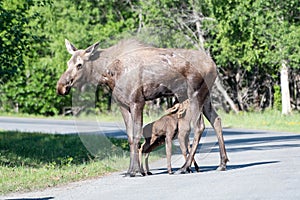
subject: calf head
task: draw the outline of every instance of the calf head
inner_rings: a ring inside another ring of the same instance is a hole
[[[189,100],[185,100],[184,102],[175,104],[172,108],[170,108],[167,110],[166,111],[167,114],[177,114],[177,117],[178,119],[184,117],[185,114],[187,109],[189,108]]]

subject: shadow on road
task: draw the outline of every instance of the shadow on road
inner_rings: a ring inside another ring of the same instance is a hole
[[[268,150],[286,148],[295,148],[300,147],[300,134],[288,133],[291,135],[273,136],[268,136],[268,132],[254,132],[256,131],[238,132],[224,129],[226,130],[223,131],[225,139],[225,143],[227,152],[235,152],[255,150]],[[199,144],[197,152],[207,152],[205,153],[212,152],[219,152],[218,144],[216,140],[213,142],[206,142]],[[226,139],[226,136],[230,136],[234,134],[235,135],[248,135],[248,138],[234,139]],[[280,142],[280,144],[274,144],[274,142]],[[298,142],[293,144],[289,144],[292,142]],[[208,136],[213,138],[213,135]],[[265,137],[262,135],[266,135]]]
[[[262,165],[266,165],[270,164],[279,163],[279,161],[267,161],[263,162],[257,162],[244,164],[228,165],[227,166],[227,171],[232,170],[241,169],[255,166]],[[216,170],[218,166],[201,166],[200,170],[202,171],[200,172],[205,172],[212,171]]]
[[[266,161],[264,162],[257,162],[244,164],[228,165],[227,166],[227,171],[232,170],[241,169],[256,166],[262,165],[266,165],[278,163],[281,161]],[[157,169],[153,169],[150,171],[154,174],[152,175],[168,174],[167,168],[155,168]],[[219,167],[217,166],[200,166],[200,173],[203,172],[217,171],[215,170]],[[193,173],[197,173],[194,167],[192,167],[192,169]],[[181,168],[172,168],[173,171],[176,171],[180,169]],[[160,171],[156,173],[154,171]],[[220,173],[222,173],[221,171]]]
[[[43,197],[41,198],[14,198],[4,199],[7,200],[47,200],[54,199],[54,197]]]

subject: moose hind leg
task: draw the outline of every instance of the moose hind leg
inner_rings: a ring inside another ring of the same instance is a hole
[[[205,116],[208,120],[214,129],[217,136],[220,152],[220,159],[221,159],[219,167],[216,169],[220,171],[225,171],[226,169],[226,165],[229,160],[227,156],[222,130],[221,119],[213,107],[210,98],[210,96],[208,96],[206,100],[204,105],[203,112]]]
[[[191,171],[190,167],[192,162],[193,160],[194,162],[194,156],[195,154],[200,140],[205,127],[204,124],[203,118],[202,114],[200,114],[198,122],[197,121],[194,127],[194,138],[191,150],[189,153],[189,155],[185,163],[182,168],[177,171],[176,174],[183,173],[185,173]]]
[[[190,108],[193,113],[191,118],[194,126],[194,138],[193,142],[192,147],[187,160],[181,169],[176,172],[177,174],[180,173],[186,173],[188,169],[189,170],[195,154],[204,129],[204,123],[202,114],[203,110],[203,106],[206,99],[209,93],[209,88],[207,84],[204,79],[198,78],[201,76],[195,76],[195,75],[188,78],[188,89],[187,93],[189,98],[190,104]]]
[[[196,172],[200,172],[200,168],[197,163],[195,159],[195,156],[193,159],[193,163],[195,167]],[[188,147],[188,152],[191,152],[191,148],[189,144]]]

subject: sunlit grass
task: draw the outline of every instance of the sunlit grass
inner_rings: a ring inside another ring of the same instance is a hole
[[[12,167],[4,166],[0,166],[1,175],[0,176],[0,193],[4,194],[9,192],[28,191],[50,187],[74,181],[82,180],[91,178],[95,177],[99,177],[107,173],[118,170],[124,169],[125,165],[122,163],[128,163],[123,161],[127,158],[118,158],[114,161],[110,160],[106,159],[107,160],[89,162],[85,164],[73,164],[69,166],[56,166],[50,167],[46,165],[42,167],[36,168],[37,167],[21,166]],[[115,165],[116,162],[122,165]],[[110,167],[113,163],[114,167]]]
[[[220,112],[220,113],[224,127],[241,128],[257,129],[264,130],[283,131],[300,133],[300,112],[295,112],[290,115],[282,115],[280,111],[270,110],[263,112],[241,112],[237,114],[228,114]]]
[[[0,134],[0,194],[23,191],[29,191],[46,188],[71,182],[81,180],[93,178],[98,178],[108,173],[116,171],[125,170],[129,164],[129,148],[127,139],[118,139],[99,136],[98,141],[102,144],[97,144],[99,148],[97,155],[93,155],[85,148],[78,135],[63,135],[32,133],[26,133],[11,131],[2,131]],[[160,153],[154,153],[151,159],[157,159],[161,157]]]
[[[226,113],[222,111],[218,111],[218,113],[222,118],[222,123],[224,127],[239,128],[259,129],[268,130],[280,131],[295,132],[300,132],[300,112],[295,111],[289,115],[282,115],[280,111],[276,110],[267,110],[265,111],[239,112],[238,114],[232,113]],[[59,116],[47,117],[53,119],[61,119],[92,120],[96,120],[100,122],[118,122],[123,123],[123,119],[121,114],[118,108],[114,108],[112,112],[107,112],[90,114],[85,116],[85,115],[79,117],[69,116]],[[155,111],[149,112],[145,108],[143,118],[144,124],[152,122],[158,119],[165,114],[164,110]],[[9,113],[4,114],[0,114],[3,116],[22,117],[31,117],[44,118],[43,116],[39,116],[23,114]],[[205,120],[206,127],[210,126],[209,121]]]

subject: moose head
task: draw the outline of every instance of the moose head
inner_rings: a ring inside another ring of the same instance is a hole
[[[92,75],[93,71],[92,70],[91,63],[92,59],[91,58],[97,49],[99,45],[99,43],[98,42],[92,45],[86,49],[84,50],[79,50],[72,44],[66,39],[65,40],[65,44],[68,51],[72,56],[70,60],[67,63],[68,67],[66,71],[62,74],[58,82],[57,83],[57,93],[61,95],[67,95],[72,87],[81,89],[86,82],[88,82],[88,80]]]

